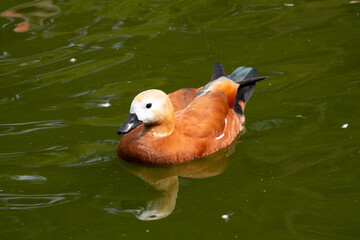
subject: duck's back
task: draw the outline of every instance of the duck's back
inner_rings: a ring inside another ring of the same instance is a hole
[[[169,94],[168,95],[173,106],[175,114],[178,111],[185,109],[188,105],[192,103],[192,102],[195,98],[197,93],[197,89],[193,88],[185,88],[178,90]]]
[[[234,108],[229,108],[228,99],[223,92],[216,90],[204,93],[200,96],[195,98],[193,102],[176,117],[176,126],[188,143],[193,143],[192,147],[185,143],[185,147],[184,151],[190,150],[193,158],[206,156],[219,150],[231,144],[241,130],[242,128],[243,117],[235,113]]]

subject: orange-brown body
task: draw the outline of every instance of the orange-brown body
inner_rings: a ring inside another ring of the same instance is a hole
[[[117,152],[120,158],[128,161],[153,164],[165,164],[183,162],[196,158],[203,157],[219,150],[231,144],[242,129],[242,124],[244,120],[244,116],[236,113],[233,108],[237,91],[239,84],[236,83],[224,77],[224,78],[217,80],[207,88],[207,91],[196,97],[197,89],[188,88],[176,91],[168,95],[174,110],[174,127],[172,132],[165,136],[154,136],[149,129],[156,126],[146,127],[142,124],[124,136],[119,143]]]
[[[119,157],[128,161],[149,164],[167,164],[184,162],[196,158],[204,157],[226,147],[232,143],[243,128],[245,106],[255,88],[255,83],[266,78],[257,76],[257,72],[255,68],[242,66],[237,68],[227,77],[221,63],[215,62],[211,81],[202,88],[187,88],[176,91],[167,95],[162,91],[153,89],[139,93],[134,99],[131,104],[129,117],[123,125],[116,133],[121,134],[126,134],[119,143],[117,151]]]

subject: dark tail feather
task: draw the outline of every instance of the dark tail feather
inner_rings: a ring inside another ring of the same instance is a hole
[[[250,67],[240,66],[242,67],[239,67],[232,72],[228,78],[236,82],[241,84],[242,82],[243,81],[247,79],[254,78],[257,76],[257,72],[256,68]]]
[[[256,82],[264,79],[267,77],[256,77],[254,78],[249,78],[244,80],[240,82],[240,86],[238,88],[235,103],[234,107],[234,111],[239,114],[242,115],[244,114],[244,109],[246,104],[252,95],[255,89]]]
[[[226,76],[225,70],[224,69],[221,63],[219,62],[215,62],[214,65],[212,76],[211,82],[212,81],[218,79],[219,77]]]
[[[196,97],[200,95],[204,92],[205,92],[208,87],[213,83],[211,82],[223,76],[226,76],[225,70],[220,62],[215,62],[214,64],[212,76],[211,81],[205,86],[197,92]]]
[[[268,77],[264,76],[260,76],[262,77],[257,77],[245,79],[240,82],[241,86],[244,87],[252,84],[265,79],[266,78]]]

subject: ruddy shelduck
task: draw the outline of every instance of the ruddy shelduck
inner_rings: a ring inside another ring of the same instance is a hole
[[[167,164],[184,162],[192,159],[204,157],[230,145],[243,128],[243,124],[245,120],[244,113],[245,106],[254,91],[256,82],[264,79],[266,77],[256,77],[257,73],[256,68],[240,67],[227,77],[221,63],[215,62],[212,79],[206,86],[199,88],[186,88],[167,94],[160,90],[149,90],[142,92],[135,97],[131,104],[130,115],[123,126],[117,131],[118,135],[128,133],[119,141],[117,152],[119,157],[127,161],[148,164]]]

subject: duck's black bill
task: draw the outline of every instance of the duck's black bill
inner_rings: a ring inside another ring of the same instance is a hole
[[[129,132],[142,123],[142,121],[138,120],[137,115],[135,114],[130,114],[130,115],[124,124],[117,132],[117,134],[121,135]]]

